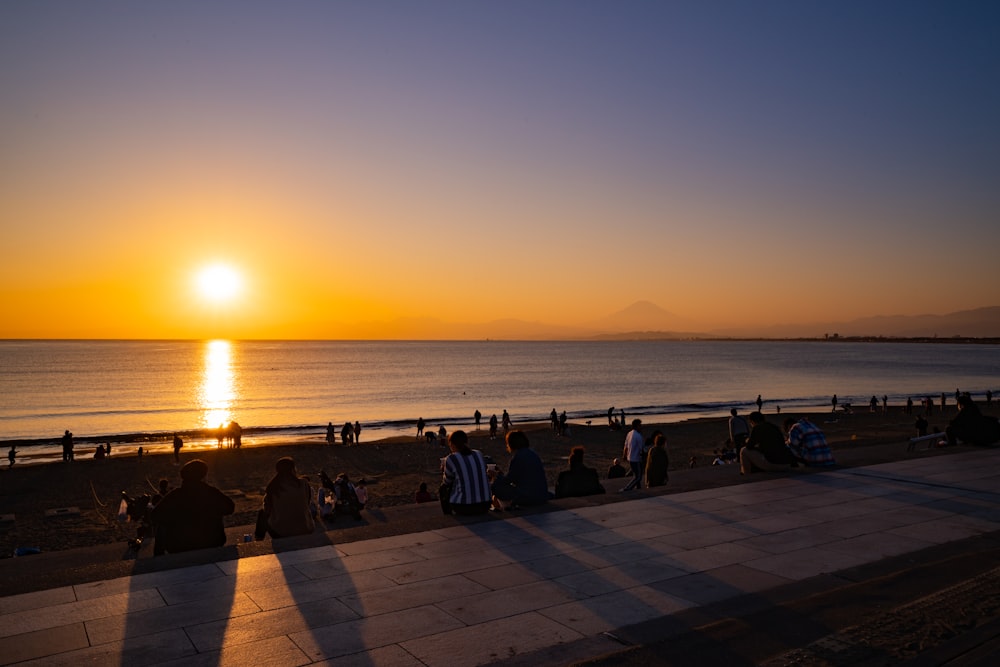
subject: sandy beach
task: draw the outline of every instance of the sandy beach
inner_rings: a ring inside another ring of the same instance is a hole
[[[117,513],[122,490],[132,494],[153,493],[159,478],[168,479],[172,487],[179,484],[179,467],[172,455],[147,455],[140,460],[134,456],[114,456],[106,460],[80,459],[74,462],[4,468],[0,473],[0,514],[7,519],[0,524],[0,557],[11,557],[17,547],[36,547],[45,552],[126,541],[135,535],[135,524],[118,522]],[[181,453],[181,463],[197,457],[209,463],[208,482],[227,492],[236,502],[236,513],[227,519],[227,527],[252,524],[278,457],[293,456],[300,474],[309,476],[315,486],[320,469],[332,475],[345,471],[355,480],[364,478],[368,483],[370,509],[408,504],[421,481],[435,492],[440,480],[439,459],[448,452],[446,446],[410,437],[399,437],[347,447],[322,444],[292,444],[250,448]],[[823,429],[840,465],[856,465],[915,455],[907,452],[906,441],[915,434],[914,417],[895,407],[887,414],[864,412],[849,414],[812,413],[808,416]],[[620,456],[625,433],[595,422],[591,425],[572,423],[569,437],[556,436],[547,424],[514,424],[528,433],[532,445],[544,461],[551,485],[564,467],[571,447],[584,446],[587,464],[598,469],[603,479],[613,457]],[[727,420],[715,417],[667,424],[643,424],[645,435],[660,428],[666,436],[671,471],[688,468],[693,457],[696,467],[710,467],[716,451],[724,446],[728,437]],[[491,456],[504,470],[508,457],[501,437],[491,441],[486,430],[470,432],[472,446]],[[719,485],[732,483],[738,476],[738,465],[725,465],[712,470]],[[931,427],[944,426],[955,413],[952,406],[943,414],[935,411],[930,420]],[[767,419],[778,424],[795,413],[769,414]]]

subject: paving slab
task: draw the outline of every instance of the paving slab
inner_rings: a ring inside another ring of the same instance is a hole
[[[670,493],[642,491],[600,504],[506,513],[466,522],[426,513],[427,529],[334,544],[333,533],[273,544],[273,553],[254,553],[259,544],[241,545],[214,552],[216,561],[163,558],[161,569],[0,597],[0,664],[64,664],[95,663],[165,665],[278,664],[448,665],[513,664],[534,659],[555,664],[597,651],[612,651],[653,623],[680,633],[694,623],[724,623],[731,614],[757,614],[784,597],[807,596],[849,583],[853,572],[869,572],[883,561],[898,569],[905,559],[996,535],[1000,513],[1000,451],[974,451],[932,459],[788,476],[765,475],[725,486]]]

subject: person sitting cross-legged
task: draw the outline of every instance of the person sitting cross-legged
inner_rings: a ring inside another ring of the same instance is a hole
[[[749,415],[751,431],[745,445],[740,452],[740,474],[744,475],[758,470],[767,471],[785,471],[790,469],[795,460],[785,443],[785,440],[780,428],[766,420],[761,412],[755,411]]]

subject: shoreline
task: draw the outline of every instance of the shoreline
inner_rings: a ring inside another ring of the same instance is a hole
[[[366,479],[369,493],[367,512],[377,513],[379,509],[413,503],[413,493],[422,481],[435,491],[440,481],[440,459],[449,449],[440,442],[429,443],[410,435],[369,440],[353,446],[291,441],[239,449],[182,449],[179,463],[168,453],[138,457],[121,455],[102,460],[78,458],[74,463],[4,466],[0,472],[0,515],[14,516],[14,520],[0,523],[0,557],[10,557],[17,547],[36,547],[44,551],[60,551],[77,547],[124,542],[135,534],[135,525],[116,520],[122,490],[132,495],[154,492],[159,479],[167,479],[172,489],[179,484],[179,465],[197,457],[209,464],[208,482],[232,497],[237,511],[226,520],[227,527],[252,525],[277,458],[293,456],[299,474],[310,477],[315,489],[321,469],[330,474],[348,473],[352,480]],[[894,458],[907,457],[908,438],[915,436],[914,417],[897,409],[888,414],[874,413],[835,414],[811,412],[807,415],[823,430],[838,461],[874,455],[877,450],[888,449]],[[556,436],[547,423],[534,422],[514,425],[524,431],[543,462],[551,488],[566,463],[571,447],[584,446],[586,465],[597,469],[603,481],[612,458],[621,457],[625,431],[572,423],[569,437]],[[726,418],[704,417],[669,423],[643,423],[646,437],[659,429],[666,435],[671,472],[687,468],[693,456],[699,468],[712,467],[704,473],[721,485],[738,481],[738,465],[710,466],[715,452],[729,439]],[[509,458],[502,437],[490,440],[488,431],[469,429],[470,446],[485,452],[505,470]],[[930,426],[944,426],[955,412],[935,412]],[[768,420],[777,424],[804,413],[767,413]],[[53,518],[45,513],[57,508],[74,508],[73,513]],[[911,455],[927,455],[928,449]]]
[[[143,447],[144,455],[172,454],[173,432],[123,433],[103,435],[74,435],[74,457],[79,460],[92,459],[97,446],[111,443],[114,457],[136,457],[139,446]],[[326,425],[303,425],[299,426],[243,426],[243,446],[249,448],[294,445],[326,445]],[[62,462],[61,443],[58,437],[0,440],[0,449],[6,451],[13,445],[17,450],[17,465],[42,465]],[[661,425],[711,420],[728,419],[730,405],[724,408],[704,406],[700,409],[665,413],[661,412],[626,411],[627,421],[637,417],[645,423]],[[375,422],[382,425],[363,425],[362,444],[415,439],[416,419],[404,423]],[[219,449],[213,429],[200,428],[175,431],[183,438],[185,451],[212,451]],[[470,433],[476,431],[474,422],[464,418],[428,419],[426,431],[436,431],[438,426],[445,425],[449,432],[460,429]],[[606,428],[607,412],[597,413],[588,412],[580,416],[568,418],[571,428]],[[550,426],[547,418],[538,417],[514,423],[513,427],[533,430]],[[786,414],[820,414],[827,410],[829,406],[795,405]],[[736,405],[742,415],[749,414],[754,407]],[[488,418],[484,416],[480,431],[486,431]],[[340,447],[339,426],[336,446]]]

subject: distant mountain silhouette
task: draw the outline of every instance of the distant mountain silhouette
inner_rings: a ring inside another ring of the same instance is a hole
[[[826,335],[900,337],[936,337],[940,338],[963,337],[992,338],[1000,336],[1000,307],[986,307],[971,310],[959,311],[943,315],[891,316],[880,316],[856,319],[851,321],[802,324],[781,324],[768,327],[714,329],[712,333],[720,336],[733,337],[793,338],[802,337],[822,337]]]
[[[638,301],[621,310],[596,320],[586,323],[586,327],[602,333],[617,334],[629,332],[689,332],[699,328],[696,323],[666,310],[649,301]]]
[[[579,326],[569,326],[508,318],[482,323],[448,322],[433,317],[405,318],[387,321],[337,325],[334,337],[359,339],[432,340],[627,340],[739,338],[822,338],[826,336],[934,337],[943,338],[957,337],[1000,338],[1000,307],[987,307],[942,315],[894,316],[871,317],[842,322],[776,324],[772,326],[713,329],[706,332],[694,322],[676,315],[648,301],[638,301],[621,310]]]

